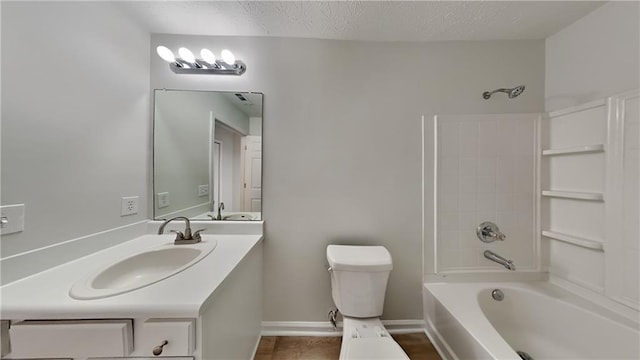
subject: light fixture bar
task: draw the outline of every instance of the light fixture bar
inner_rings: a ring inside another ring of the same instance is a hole
[[[238,76],[243,74],[246,70],[246,66],[241,60],[236,60],[234,64],[230,65],[220,60],[216,60],[214,64],[211,64],[201,59],[196,59],[194,63],[190,63],[180,58],[176,58],[175,62],[169,63],[169,66],[172,71],[177,74],[204,74],[227,75],[234,75]],[[202,67],[196,67],[196,64]],[[186,64],[188,68],[184,66]]]
[[[215,55],[210,50],[205,48],[201,50],[200,54],[202,58],[198,60],[191,51],[185,47],[181,47],[178,52],[180,57],[176,57],[171,50],[162,45],[157,47],[156,51],[161,58],[169,63],[169,67],[175,74],[200,74],[223,75],[234,75],[238,76],[243,74],[246,70],[246,64],[240,60],[236,60],[234,55],[228,49],[222,50],[222,59],[216,59]]]

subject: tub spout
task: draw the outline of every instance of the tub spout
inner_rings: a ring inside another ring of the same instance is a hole
[[[484,253],[484,257],[499,264],[503,266],[507,269],[512,271],[516,270],[515,266],[512,260],[505,259],[505,258],[489,250],[485,250]]]

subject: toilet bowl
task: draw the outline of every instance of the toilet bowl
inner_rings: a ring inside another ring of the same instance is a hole
[[[363,359],[410,359],[400,346],[396,343],[382,324],[379,318],[382,314],[388,277],[392,267],[392,261],[391,256],[387,249],[381,246],[363,246],[329,245],[327,249],[327,259],[330,266],[332,293],[333,299],[338,309],[343,316],[343,335],[340,356],[340,360]]]

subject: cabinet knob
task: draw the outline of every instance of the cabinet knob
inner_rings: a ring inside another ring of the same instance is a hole
[[[153,355],[155,356],[159,356],[162,352],[163,351],[163,347],[168,344],[168,340],[164,340],[159,346],[154,347],[153,351]]]

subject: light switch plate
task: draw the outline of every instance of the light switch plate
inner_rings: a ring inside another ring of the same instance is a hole
[[[25,204],[16,204],[14,205],[10,205],[0,206],[0,210],[2,222],[0,229],[0,234],[5,235],[22,231],[24,230],[24,226]]]

